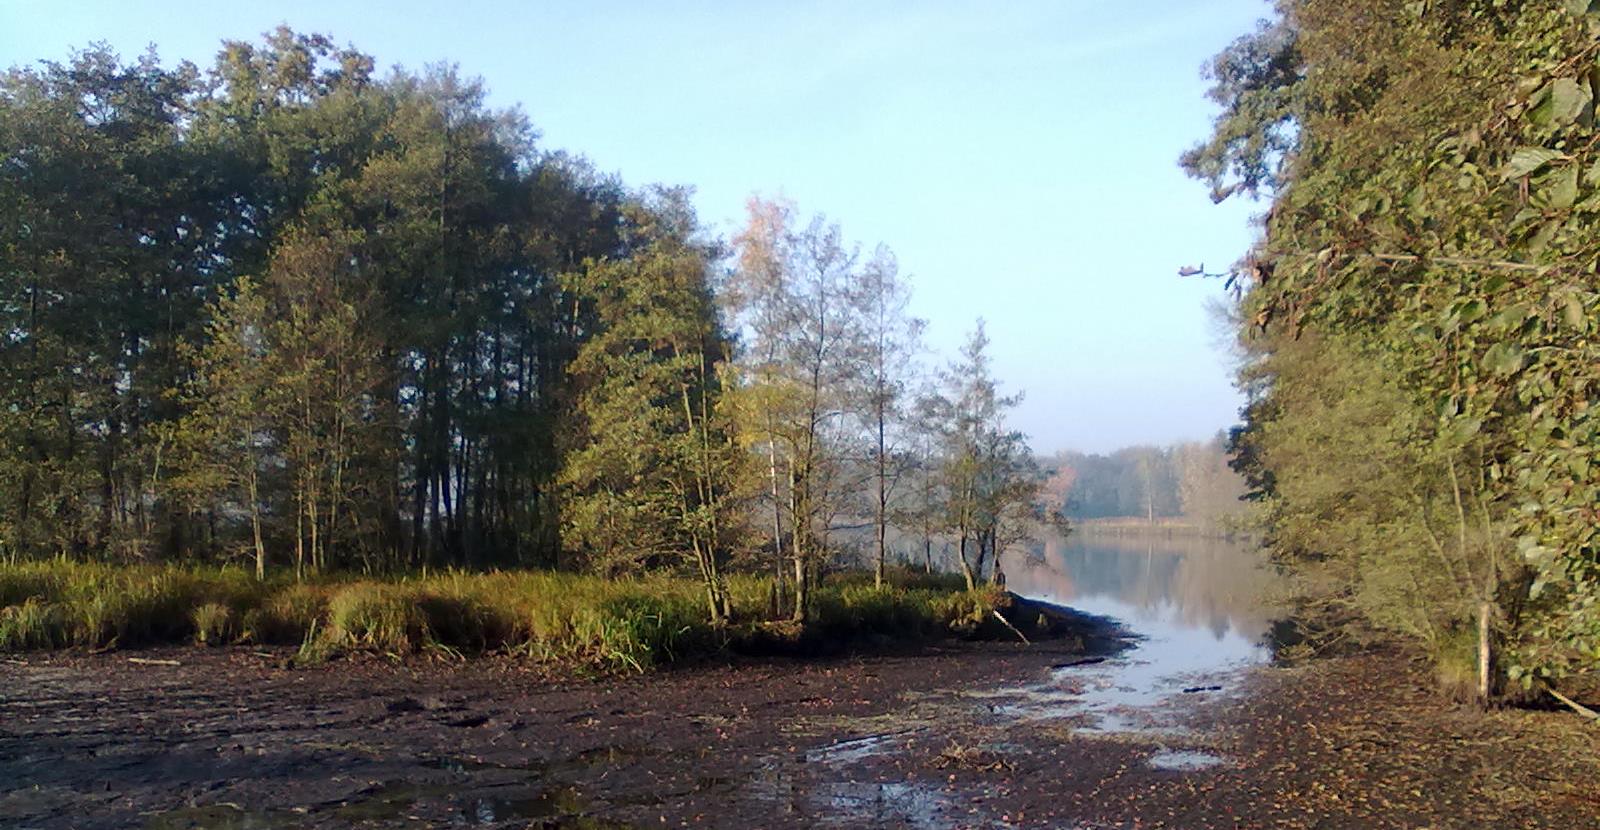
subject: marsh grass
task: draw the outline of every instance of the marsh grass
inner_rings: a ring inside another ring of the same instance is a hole
[[[177,566],[118,566],[59,560],[0,566],[0,651],[75,647],[130,647],[166,643],[299,645],[297,662],[316,662],[342,651],[370,651],[398,656],[428,652],[454,656],[500,652],[535,660],[639,671],[730,649],[755,652],[782,641],[841,644],[864,639],[911,640],[976,633],[1001,595],[960,590],[959,580],[897,572],[884,589],[874,589],[870,575],[832,575],[816,592],[814,621],[801,631],[764,621],[771,584],[759,577],[737,575],[728,584],[735,624],[720,627],[709,624],[702,590],[696,581],[663,575],[622,580],[544,571],[472,573],[458,572],[389,579],[328,578],[301,584],[280,580],[257,582],[244,570]]]
[[[194,608],[191,614],[194,627],[196,643],[202,645],[219,645],[229,642],[233,637],[234,620],[232,612],[228,605],[217,602],[208,602]]]

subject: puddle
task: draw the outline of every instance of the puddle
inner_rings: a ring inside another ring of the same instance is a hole
[[[470,797],[470,809],[462,809],[468,824],[493,824],[498,822],[514,820],[545,819],[579,814],[584,808],[586,803],[573,788],[557,788],[530,795],[505,795]]]
[[[880,754],[890,749],[890,739],[908,734],[913,730],[869,736],[859,738],[839,741],[824,747],[807,751],[805,757],[808,763],[826,762],[836,764],[847,764]]]
[[[955,805],[953,799],[939,791],[909,783],[860,783],[846,782],[825,785],[817,795],[828,805],[833,814],[818,822],[818,826],[906,826],[918,828],[936,828],[947,826],[940,816]]]
[[[1207,769],[1221,765],[1224,761],[1220,756],[1205,752],[1189,750],[1169,750],[1156,753],[1149,758],[1147,764],[1156,769],[1176,771],[1195,771]]]
[[[1268,662],[1271,652],[1264,644],[1268,623],[1258,603],[1265,577],[1257,553],[1220,542],[1178,539],[1056,538],[1041,541],[1042,553],[1033,567],[1019,569],[1011,584],[1018,593],[1116,620],[1138,638],[1128,650],[1104,660],[1080,660],[1057,667],[1045,683],[1007,691],[1005,701],[990,705],[995,714],[1022,720],[1062,720],[1072,723],[1076,734],[1135,740],[1174,742],[1200,738],[1182,725],[1186,707],[1233,693],[1247,669]],[[1163,769],[1195,770],[1222,763],[1218,756],[1187,750],[1158,752],[1151,763]]]

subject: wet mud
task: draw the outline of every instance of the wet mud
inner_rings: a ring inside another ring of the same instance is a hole
[[[179,661],[177,666],[130,664],[123,655],[38,657],[0,665],[0,826],[21,828],[704,827],[1439,828],[1600,826],[1596,742],[1561,712],[1480,712],[1441,703],[1429,693],[1425,671],[1402,654],[1370,654],[1287,669],[1245,666],[1161,677],[1159,689],[1142,686],[1139,648],[1090,662],[1063,644],[953,644],[913,654],[815,661],[748,661],[635,677],[558,682],[512,662],[412,663],[359,660],[291,671],[269,652],[181,649],[141,656]]]

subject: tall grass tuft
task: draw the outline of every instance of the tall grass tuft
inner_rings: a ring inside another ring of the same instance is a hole
[[[35,597],[29,597],[20,603],[7,606],[0,610],[0,651],[19,651],[63,647],[71,644],[69,633],[71,629],[67,609],[58,604],[44,602]]]
[[[226,604],[215,602],[208,602],[193,609],[192,616],[196,643],[202,645],[221,645],[231,640],[234,620],[232,612]]]
[[[405,586],[363,582],[346,586],[333,595],[328,604],[328,638],[335,644],[353,647],[369,647],[392,653],[409,653],[432,641],[429,622],[412,590]]]

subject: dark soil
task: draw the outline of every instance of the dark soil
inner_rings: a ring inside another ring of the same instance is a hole
[[[1221,765],[1186,771],[1154,768],[1146,761],[1166,748],[1163,737],[1079,734],[1072,717],[1019,720],[1003,702],[1015,691],[1082,657],[1076,642],[1059,640],[1036,644],[952,644],[909,654],[815,660],[763,659],[632,676],[561,682],[511,659],[396,663],[376,658],[347,658],[321,667],[288,669],[284,651],[172,649],[130,655],[179,665],[131,663],[128,654],[32,656],[0,665],[0,826],[24,828],[250,828],[475,825],[517,827],[707,826],[744,828],[834,826],[1155,828],[1600,827],[1600,732],[1561,712],[1480,712],[1437,701],[1422,670],[1397,654],[1376,654],[1252,672],[1244,689],[1178,695],[1184,719]]]

